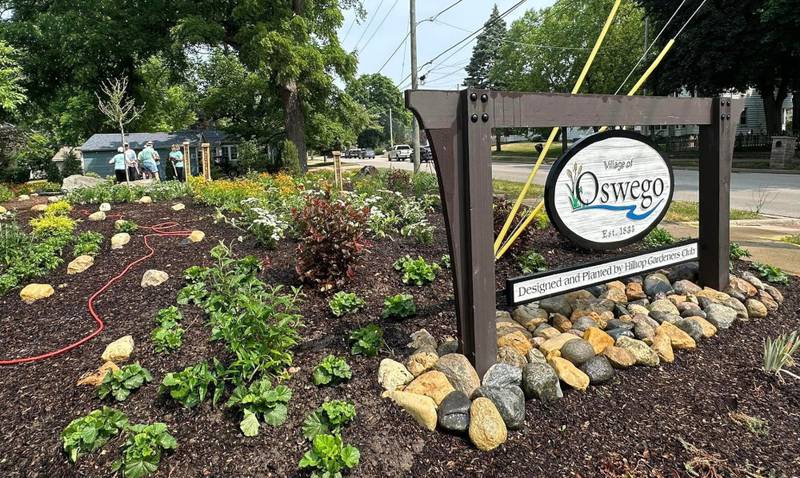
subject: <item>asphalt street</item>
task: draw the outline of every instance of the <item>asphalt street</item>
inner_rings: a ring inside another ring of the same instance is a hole
[[[751,210],[759,209],[762,214],[796,218],[800,218],[800,174],[791,174],[735,172],[732,174],[731,197],[731,207],[736,209]],[[676,183],[675,200],[698,201],[699,182],[697,170],[676,169],[674,173]],[[493,178],[524,183],[532,168],[532,164],[494,162],[492,166]],[[369,160],[342,160],[348,164],[371,165],[384,168],[401,168],[411,170],[414,166],[409,162],[389,162],[384,156]],[[549,165],[542,165],[535,179],[535,183],[543,185],[549,171]],[[433,173],[433,163],[423,163],[422,169]]]

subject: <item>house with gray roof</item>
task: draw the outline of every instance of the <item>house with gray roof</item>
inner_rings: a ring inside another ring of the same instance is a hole
[[[163,132],[141,133],[130,133],[125,135],[125,141],[138,153],[143,149],[148,141],[153,141],[153,147],[164,161],[167,157],[173,144],[181,145],[188,140],[190,153],[188,159],[192,167],[193,174],[197,174],[201,147],[202,143],[210,143],[212,160],[221,161],[235,161],[237,157],[237,149],[238,139],[218,130],[208,129],[169,133]],[[85,172],[94,172],[102,177],[114,175],[113,165],[108,163],[117,152],[117,148],[121,146],[120,135],[111,133],[99,133],[93,135],[79,148],[83,166]],[[171,172],[166,170],[168,178]]]

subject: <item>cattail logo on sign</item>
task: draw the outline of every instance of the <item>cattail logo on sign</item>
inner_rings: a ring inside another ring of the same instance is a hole
[[[638,241],[657,225],[666,213],[673,195],[673,175],[671,165],[650,140],[636,132],[616,130],[595,134],[580,141],[557,161],[548,175],[545,191],[545,203],[548,214],[558,230],[574,242],[584,247],[599,249],[615,248]]]

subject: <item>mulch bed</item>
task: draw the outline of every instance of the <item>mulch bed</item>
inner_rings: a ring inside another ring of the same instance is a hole
[[[163,458],[156,476],[301,476],[296,465],[308,446],[299,429],[303,419],[326,399],[347,399],[356,403],[358,418],[344,430],[344,439],[361,449],[361,463],[351,476],[626,476],[687,476],[684,464],[704,453],[716,456],[715,469],[722,476],[745,476],[746,471],[792,476],[800,469],[800,383],[780,383],[760,371],[762,338],[800,328],[800,280],[783,289],[787,299],[778,312],[763,320],[741,323],[702,344],[697,351],[676,353],[676,363],[657,368],[633,368],[618,374],[611,384],[591,388],[585,393],[566,391],[563,399],[547,406],[533,400],[526,403],[526,427],[510,433],[508,442],[490,454],[477,451],[465,438],[424,431],[401,409],[382,397],[376,378],[379,361],[387,356],[404,361],[409,333],[424,327],[438,338],[456,333],[450,276],[445,270],[431,287],[404,286],[391,264],[405,253],[437,261],[448,251],[440,217],[430,218],[438,227],[433,246],[419,246],[408,240],[380,241],[361,262],[355,279],[347,288],[367,300],[367,307],[357,314],[334,319],[326,304],[332,293],[305,289],[303,342],[296,350],[295,365],[301,370],[287,383],[294,391],[287,422],[279,428],[263,426],[258,437],[245,438],[238,429],[239,417],[224,409],[213,409],[208,402],[190,411],[158,395],[158,385],[166,373],[223,354],[219,344],[210,343],[204,316],[196,309],[183,307],[186,332],[181,350],[168,355],[155,354],[149,337],[157,310],[174,304],[184,268],[211,264],[209,249],[221,240],[232,243],[235,255],[254,254],[271,264],[262,279],[271,284],[297,285],[293,241],[283,241],[275,252],[258,248],[251,239],[237,240],[240,232],[224,224],[213,224],[213,210],[185,200],[186,210],[173,212],[170,203],[115,206],[113,211],[144,226],[174,220],[184,229],[203,229],[207,238],[200,244],[185,245],[175,238],[154,238],[158,254],[135,269],[95,303],[108,329],[83,347],[51,360],[0,369],[0,476],[107,476],[122,440],[118,438],[72,466],[61,449],[60,433],[70,421],[104,405],[92,388],[74,385],[81,375],[98,367],[105,344],[129,333],[137,342],[133,358],[154,373],[154,380],[120,403],[105,402],[125,412],[133,423],[164,421],[178,441],[178,450]],[[56,288],[55,296],[26,306],[15,291],[0,298],[0,358],[27,356],[58,348],[87,334],[95,327],[85,308],[88,296],[143,252],[141,229],[123,250],[111,251],[107,240],[92,269],[69,277],[64,265],[45,280]],[[348,356],[354,379],[340,386],[317,388],[311,383],[311,370],[327,354],[347,355],[350,330],[377,321],[385,330],[388,349],[375,358]],[[564,266],[596,259],[570,246],[552,231],[538,232],[526,245],[543,252],[550,264]],[[420,315],[402,322],[379,319],[384,297],[401,292],[414,293]],[[768,421],[769,435],[759,437],[730,419],[729,412],[741,412]],[[145,269],[164,269],[172,278],[158,288],[142,289],[139,284]],[[81,222],[78,230],[97,230],[109,238],[113,233],[113,219],[97,223]],[[497,264],[498,288],[507,276],[517,275],[512,257]],[[26,222],[31,213],[22,210],[19,220]],[[79,206],[72,216],[84,215]]]

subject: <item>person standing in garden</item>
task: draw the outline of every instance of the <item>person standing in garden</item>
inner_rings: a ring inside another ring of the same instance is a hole
[[[128,143],[124,143],[124,153],[126,166],[128,170],[128,180],[134,180],[138,179],[139,175],[139,170],[137,156],[136,152],[132,149]]]
[[[145,147],[138,155],[138,159],[141,163],[145,174],[148,179],[154,179],[158,180],[158,167],[155,160],[155,152],[152,141],[148,141],[145,145]]]
[[[184,182],[184,171],[183,154],[180,150],[179,145],[173,144],[169,155],[169,159],[174,169],[177,181]]]
[[[122,147],[117,147],[117,154],[113,156],[109,163],[110,164],[114,164],[115,176],[117,183],[121,183],[126,181],[126,162]]]

